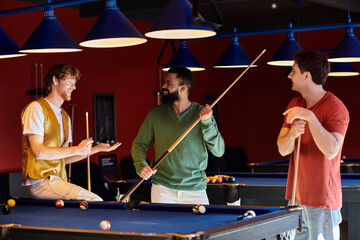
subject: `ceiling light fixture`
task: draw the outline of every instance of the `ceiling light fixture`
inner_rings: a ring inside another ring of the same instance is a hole
[[[71,52],[78,52],[83,50],[81,48],[70,35],[58,21],[54,14],[53,8],[47,7],[44,12],[44,16],[42,21],[29,38],[20,50],[20,52],[29,53],[48,53]]]
[[[329,57],[329,62],[360,62],[360,43],[358,39],[354,36],[353,29],[350,25],[346,29],[346,34],[344,37],[334,50]],[[351,24],[350,11],[350,2],[351,1],[347,0],[347,9],[348,13],[347,20],[348,24]]]
[[[239,43],[238,41],[238,37],[236,35],[232,37],[232,41],[230,45],[219,59],[214,66],[214,68],[239,68],[248,67],[252,62],[253,61]],[[252,65],[252,67],[257,67],[257,65]],[[236,27],[233,32],[236,33]]]
[[[329,74],[327,75],[330,76],[340,77],[343,76],[355,76],[359,75],[359,72],[355,70],[353,66],[349,63],[343,62],[336,62],[331,64],[331,69]]]
[[[294,56],[293,56],[296,51],[302,50],[301,46],[297,43],[294,37],[294,32],[292,31],[288,31],[288,35],[286,40],[269,61],[267,64],[275,66],[292,66],[294,62]],[[290,30],[292,28],[292,24],[290,22],[289,26]]]
[[[4,30],[0,27],[0,59],[7,58],[18,57],[22,56],[26,56],[27,55],[23,53],[19,53],[19,51],[20,47],[16,44]]]
[[[147,42],[147,40],[134,26],[126,17],[122,14],[117,6],[116,0],[107,0],[105,9],[103,13],[96,22],[93,26],[80,44],[80,46],[98,48],[102,48],[121,47],[138,45]]]
[[[360,43],[358,39],[355,36],[353,32],[353,28],[351,27],[347,27],[346,30],[346,34],[342,40],[331,54],[329,57],[329,62],[360,62]],[[349,20],[350,24],[351,20]]]
[[[209,37],[216,35],[216,33],[211,27],[202,25],[194,21],[192,14],[192,7],[191,3],[187,0],[172,0],[157,20],[145,35],[146,37],[162,39],[193,39]],[[203,18],[199,14],[199,19],[205,22]]]
[[[186,67],[192,71],[201,71],[205,70],[205,69],[191,52],[187,47],[185,39],[180,42],[180,47],[170,60],[165,66],[162,70],[164,71],[168,71],[171,67],[178,66],[182,66]]]

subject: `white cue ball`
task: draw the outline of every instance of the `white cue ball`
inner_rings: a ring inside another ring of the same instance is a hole
[[[103,230],[109,230],[111,227],[111,225],[109,221],[105,220],[104,220],[100,222],[100,228]]]
[[[200,214],[204,214],[206,211],[206,210],[205,206],[201,205],[199,207],[198,205],[198,210]]]

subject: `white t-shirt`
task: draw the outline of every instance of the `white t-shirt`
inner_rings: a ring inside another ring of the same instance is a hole
[[[22,123],[24,126],[23,131],[23,135],[32,135],[32,134],[44,136],[44,125],[45,119],[43,111],[41,106],[38,102],[34,101],[35,102],[30,103],[24,112],[22,119]],[[64,134],[62,116],[61,112],[61,108],[57,107],[45,99],[49,104],[53,111],[60,125],[61,143],[65,142],[64,141]],[[45,179],[36,180],[32,179],[27,176],[25,183],[25,187],[31,185],[41,182]],[[69,134],[67,143],[72,142],[72,129],[70,117],[69,118]]]
[[[24,113],[22,118],[22,122],[24,126],[23,130],[23,134],[26,135],[34,134],[44,136],[44,123],[45,119],[43,111],[41,106],[38,102],[34,101],[27,107]],[[54,105],[48,101],[47,101],[55,114],[59,124],[60,124],[61,142],[62,144],[64,141],[64,134],[62,116],[61,112],[61,108],[59,108]],[[72,142],[72,129],[70,117],[69,118],[69,132],[68,143]]]

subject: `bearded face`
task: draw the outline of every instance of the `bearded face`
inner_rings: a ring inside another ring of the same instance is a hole
[[[178,91],[175,91],[171,93],[170,92],[168,89],[164,88],[162,88],[161,95],[162,95],[161,100],[163,104],[168,103],[172,103],[178,100],[179,100],[179,95]]]

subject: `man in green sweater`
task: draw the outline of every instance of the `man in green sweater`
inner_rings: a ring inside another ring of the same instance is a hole
[[[162,104],[151,109],[139,130],[138,134],[134,140],[131,151],[137,173],[145,180],[152,177],[151,202],[156,203],[206,204],[210,204],[206,192],[206,176],[205,171],[208,161],[208,154],[207,149],[215,156],[220,157],[224,154],[225,146],[224,141],[217,128],[216,122],[212,114],[212,110],[208,104],[204,107],[197,103],[190,101],[188,97],[193,83],[193,75],[191,71],[184,67],[174,67],[168,70],[162,90]],[[154,144],[155,153],[152,163],[160,158],[167,150],[190,126],[199,116],[201,121],[187,135],[169,154],[159,165],[155,171],[146,163],[146,153],[151,144]]]

